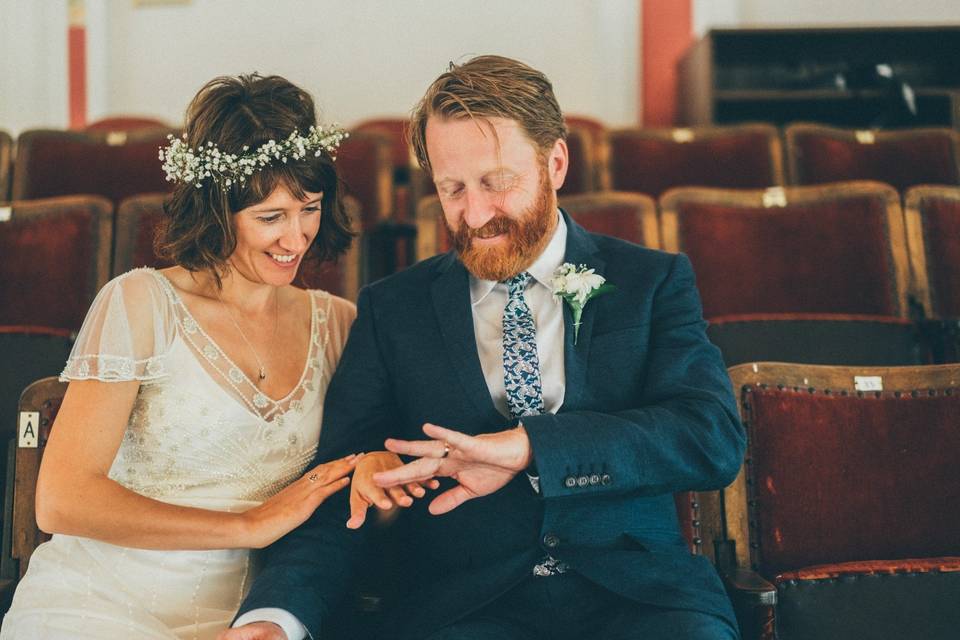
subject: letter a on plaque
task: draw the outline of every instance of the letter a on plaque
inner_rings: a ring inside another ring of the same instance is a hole
[[[19,436],[18,447],[23,448],[38,448],[38,438],[40,417],[39,412],[20,412],[19,417]]]

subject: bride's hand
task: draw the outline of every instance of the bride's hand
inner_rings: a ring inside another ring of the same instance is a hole
[[[241,514],[244,544],[239,545],[250,548],[263,548],[275,541],[307,520],[316,508],[331,495],[347,486],[350,482],[349,474],[353,471],[360,457],[354,454],[343,458],[319,465],[307,472],[301,477],[261,504]]]
[[[411,506],[415,498],[422,498],[426,493],[426,489],[436,489],[439,485],[439,481],[412,482],[405,485],[383,489],[374,483],[372,477],[376,472],[387,471],[404,465],[396,453],[384,451],[362,454],[355,470],[350,495],[351,518],[346,523],[347,528],[356,529],[364,524],[369,506],[375,506],[383,512],[391,511],[395,506],[406,507]]]

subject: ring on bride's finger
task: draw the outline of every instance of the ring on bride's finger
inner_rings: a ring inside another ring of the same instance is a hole
[[[445,458],[449,455],[450,449],[450,447],[448,443],[444,442],[444,450],[440,458]]]
[[[312,474],[308,476],[308,481],[312,483],[316,482],[318,479],[318,474],[316,473],[312,473]]]

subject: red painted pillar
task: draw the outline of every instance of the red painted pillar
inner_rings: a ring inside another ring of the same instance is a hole
[[[692,0],[641,0],[641,54],[642,126],[672,126],[677,122],[677,65],[683,54],[693,41],[692,16]]]
[[[68,25],[68,90],[69,112],[69,126],[73,129],[83,128],[86,124],[87,116],[86,63],[86,42],[84,0],[70,0],[68,7],[69,16]]]

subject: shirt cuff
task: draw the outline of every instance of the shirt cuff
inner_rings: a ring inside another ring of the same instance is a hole
[[[270,622],[280,626],[286,635],[287,640],[303,640],[310,637],[307,628],[291,613],[281,608],[257,608],[249,611],[238,617],[233,624],[234,628],[247,624],[257,622]]]

